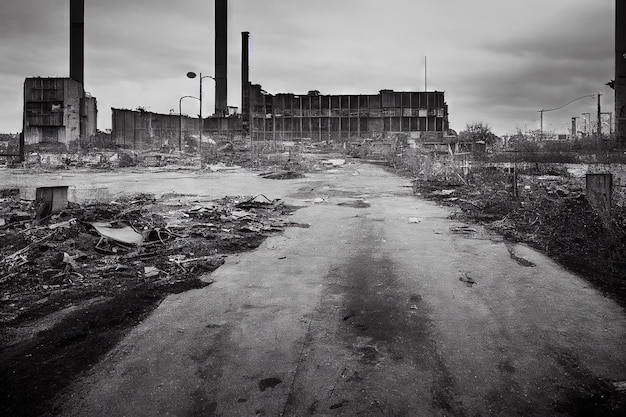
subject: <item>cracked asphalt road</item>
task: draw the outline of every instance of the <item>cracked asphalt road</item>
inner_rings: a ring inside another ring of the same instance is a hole
[[[310,224],[309,228],[288,228],[282,235],[270,238],[254,251],[229,257],[224,265],[205,279],[215,282],[205,288],[171,296],[58,401],[62,416],[377,416],[548,416],[591,415],[589,409],[611,415],[624,396],[611,390],[613,382],[626,380],[626,315],[619,306],[541,254],[524,246],[511,244],[475,225],[466,226],[448,219],[449,210],[414,197],[406,179],[399,178],[375,166],[347,164],[335,170],[308,175],[303,179],[284,181],[261,180],[244,173],[228,173],[187,180],[186,186],[228,188],[228,194],[263,194],[304,206],[293,215],[293,222]],[[161,180],[159,190],[167,188]]]

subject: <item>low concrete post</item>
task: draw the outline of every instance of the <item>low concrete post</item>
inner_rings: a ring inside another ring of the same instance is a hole
[[[35,200],[38,205],[37,214],[37,219],[45,218],[49,215],[58,213],[67,207],[68,203],[67,193],[68,195],[68,186],[54,186],[50,187],[38,187],[36,190],[36,195]]]
[[[596,174],[586,174],[586,197],[589,203],[600,216],[606,225],[610,225],[610,217],[612,197],[612,190],[613,182],[611,173],[600,173]]]

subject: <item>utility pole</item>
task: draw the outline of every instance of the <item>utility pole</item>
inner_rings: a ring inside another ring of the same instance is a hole
[[[584,98],[591,98],[595,96],[593,95],[586,95],[574,99],[565,104],[555,108],[549,109],[542,109],[537,111],[540,113],[540,139],[543,139],[543,113],[546,112],[555,111],[567,106],[568,105],[578,100],[580,100]],[[598,102],[598,107],[599,105],[599,100]],[[599,115],[599,111],[598,109],[598,113]]]
[[[617,140],[623,144],[626,140],[626,3],[622,0],[615,0],[615,67],[614,88],[615,106],[614,110],[615,122],[615,131]]]
[[[597,134],[598,138],[600,138],[602,133],[601,110],[601,95],[602,95],[599,90],[597,96]]]

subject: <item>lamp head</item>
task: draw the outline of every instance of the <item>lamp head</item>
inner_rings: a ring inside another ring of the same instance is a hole
[[[195,72],[191,72],[191,71],[186,74],[188,78],[191,78],[192,79],[196,77],[197,76]]]

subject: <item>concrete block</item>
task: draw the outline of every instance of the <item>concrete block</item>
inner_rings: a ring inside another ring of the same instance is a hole
[[[604,221],[608,221],[610,214],[612,198],[613,177],[611,173],[595,173],[593,174],[586,174],[586,198],[590,204],[603,219]]]
[[[35,199],[37,203],[42,203],[47,205],[47,214],[54,214],[58,213],[68,206],[68,186],[54,186],[52,187],[38,187],[36,190],[36,195]]]

